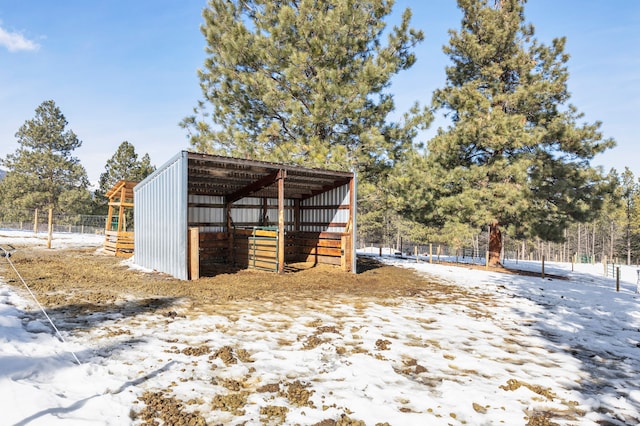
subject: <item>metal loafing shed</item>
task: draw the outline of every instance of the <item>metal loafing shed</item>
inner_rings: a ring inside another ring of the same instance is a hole
[[[181,279],[195,279],[213,273],[221,265],[231,265],[237,268],[258,268],[283,273],[286,265],[301,262],[332,264],[355,273],[356,189],[356,176],[352,173],[203,154],[182,151],[133,188],[135,199],[135,263],[140,266],[167,273]]]

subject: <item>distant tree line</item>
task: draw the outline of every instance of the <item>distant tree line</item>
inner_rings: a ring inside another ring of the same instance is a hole
[[[89,191],[89,183],[86,171],[73,152],[83,144],[78,137],[68,126],[66,118],[53,100],[46,100],[35,109],[35,117],[27,121],[17,130],[16,137],[19,146],[15,152],[0,160],[0,164],[6,171],[0,183],[0,210],[7,216],[23,214],[27,210],[39,209],[46,210],[52,208],[58,213],[77,214],[107,214],[106,192],[120,179],[139,181],[155,170],[147,153],[139,160],[133,145],[126,141],[121,144],[114,155],[106,163],[105,172],[100,175],[99,188],[93,193]]]

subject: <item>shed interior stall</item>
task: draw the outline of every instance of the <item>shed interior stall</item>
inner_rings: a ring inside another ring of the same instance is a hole
[[[181,279],[196,279],[200,276],[213,275],[225,267],[262,269],[282,273],[290,266],[302,263],[336,265],[346,271],[355,272],[356,182],[354,173],[327,170],[186,152],[182,151],[135,187],[136,207],[135,264],[167,273]]]
[[[119,180],[105,195],[108,199],[108,213],[105,226],[105,235],[104,250],[112,253],[116,256],[125,257],[132,257],[134,248],[134,235],[132,224],[128,223],[132,217],[134,205],[134,193],[133,189],[137,182],[123,180]]]

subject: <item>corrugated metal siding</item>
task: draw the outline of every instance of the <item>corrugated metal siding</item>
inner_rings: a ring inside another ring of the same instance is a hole
[[[301,230],[315,232],[345,232],[344,226],[327,226],[332,223],[347,223],[349,219],[349,209],[338,209],[333,206],[348,206],[350,202],[350,196],[349,185],[345,185],[315,196],[301,202]],[[327,208],[323,208],[305,209],[305,207],[323,207],[326,206],[332,206]],[[323,223],[328,225],[311,225],[311,224]]]
[[[167,273],[179,279],[188,279],[187,262],[188,258],[187,247],[187,153],[183,151],[173,158],[134,188],[135,200],[134,214],[135,218],[135,263],[143,267]]]
[[[220,196],[199,195],[189,194],[188,199],[189,203],[188,216],[189,227],[197,226],[200,232],[224,232],[226,229],[226,220],[224,212],[224,197]]]
[[[248,197],[239,200],[234,203],[231,212],[233,223],[241,227],[257,225],[261,223],[261,218],[263,202],[263,198],[253,197]],[[278,199],[268,198],[267,203],[266,215],[268,216],[269,225],[273,226],[277,226],[278,222]],[[286,230],[293,230],[294,213],[292,208],[294,204],[293,200],[285,199],[285,222],[287,223]]]

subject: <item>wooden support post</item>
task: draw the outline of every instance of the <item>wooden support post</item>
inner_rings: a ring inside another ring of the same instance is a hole
[[[281,169],[278,174],[278,245],[277,249],[278,257],[278,262],[277,269],[278,273],[284,273],[285,259],[285,214],[284,181],[286,177],[286,170]]]
[[[269,205],[268,204],[268,200],[265,196],[262,199],[262,212],[263,216],[260,219],[260,225],[263,226],[269,226],[268,209]]]
[[[227,260],[228,263],[233,265],[236,261],[235,257],[234,236],[233,222],[231,215],[232,202],[226,202],[225,205],[226,227],[227,231],[228,253]]]
[[[189,267],[189,280],[195,280],[199,279],[199,227],[190,227],[188,231],[189,239],[188,237]]]
[[[419,263],[419,259],[418,246],[416,246],[418,245],[414,246],[414,252],[416,260],[416,263]]]
[[[485,269],[488,269],[489,263],[489,251],[486,251],[485,258]]]
[[[352,177],[349,182],[349,216],[347,233],[349,233],[351,240],[351,272],[357,275],[357,250],[356,246],[357,242],[357,222],[356,218],[357,202],[357,176],[355,170]]]
[[[295,198],[294,203],[294,230],[296,231],[300,231],[300,225],[301,213],[300,200]]]
[[[545,255],[542,255],[541,275],[541,276],[544,280],[545,276]]]
[[[118,215],[118,228],[117,230],[118,234],[127,229],[124,225],[125,218],[124,213],[124,207],[123,203],[125,202],[126,193],[126,189],[124,185],[123,185],[120,191],[120,199]]]
[[[53,210],[54,209],[50,208],[48,214],[48,232],[47,249],[51,249],[52,242],[53,224]]]
[[[619,292],[620,290],[620,266],[616,267],[616,291]]]
[[[429,263],[433,263],[433,250],[432,243],[430,243],[429,246]]]
[[[36,207],[34,215],[34,234],[37,234],[38,232],[38,210]]]
[[[341,235],[341,269],[346,272],[350,272],[352,269],[353,254],[352,247],[352,238],[351,234]]]

